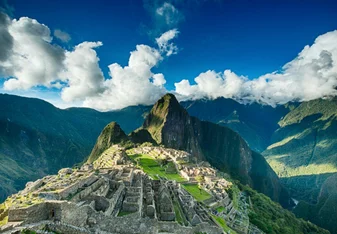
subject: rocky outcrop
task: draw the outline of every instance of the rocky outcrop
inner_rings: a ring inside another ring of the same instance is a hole
[[[290,206],[290,198],[287,192],[280,183],[277,176],[261,155],[252,151],[241,137],[236,133],[228,128],[224,127],[189,116],[186,110],[179,104],[174,95],[170,94],[166,94],[156,103],[145,120],[143,126],[152,136],[154,140],[158,143],[174,149],[185,150],[201,160],[206,160],[219,169],[228,173],[234,178],[238,179],[241,183],[249,185],[272,198],[274,200],[279,202],[284,206]]]

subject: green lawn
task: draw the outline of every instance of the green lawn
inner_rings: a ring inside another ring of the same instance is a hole
[[[223,229],[226,233],[236,234],[236,232],[227,226],[227,225],[224,219],[220,217],[213,215],[212,216]]]
[[[176,217],[176,221],[180,224],[183,225],[184,223],[184,221],[181,213],[180,210],[179,203],[178,205],[176,201],[174,201],[173,206],[174,204],[174,209]]]
[[[199,188],[197,184],[183,184],[184,189],[190,193],[196,200],[201,202],[208,199],[212,197],[211,195],[204,190]]]
[[[223,206],[219,206],[221,207],[216,208],[216,211],[219,213],[224,211],[225,209],[225,207]]]
[[[119,211],[118,215],[117,216],[119,217],[127,215],[134,213],[136,212]]]
[[[165,171],[165,167],[161,167],[159,164],[152,156],[144,154],[134,154],[132,155],[128,155],[135,163],[139,162],[139,164],[138,164],[143,170],[146,173],[152,178],[154,179],[158,179],[158,176],[165,178],[169,180],[174,180],[178,182],[185,182],[187,181],[183,178],[177,173],[166,173]]]

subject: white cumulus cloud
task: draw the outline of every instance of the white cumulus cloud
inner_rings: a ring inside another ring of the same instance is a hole
[[[182,99],[215,98],[219,97],[232,98],[242,102],[251,102],[256,101],[271,105],[282,104],[291,101],[305,101],[328,96],[335,96],[337,93],[337,30],[322,35],[317,38],[312,46],[307,45],[298,55],[295,59],[283,66],[282,70],[278,72],[269,73],[251,80],[246,77],[237,75],[229,70],[218,73],[214,71],[208,71],[195,78],[195,85],[186,80],[175,83],[176,92]]]
[[[66,32],[63,31],[59,29],[55,29],[54,32],[54,36],[63,42],[65,42],[65,43],[70,41],[71,40],[71,36]]]
[[[175,38],[176,38],[179,32],[177,29],[172,29],[162,34],[160,37],[156,38],[156,42],[161,52],[166,53],[166,56],[169,56],[173,54],[177,54],[178,50],[178,48],[174,43],[170,43],[168,42]]]
[[[163,5],[156,9],[156,14],[163,19],[164,19],[165,23],[170,26],[176,26],[183,18],[183,16],[171,3],[165,2],[164,1]]]
[[[8,26],[8,32],[13,39],[12,53],[4,60],[0,64],[1,70],[5,71],[4,77],[12,77],[4,82],[4,87],[6,90],[27,89],[38,85],[42,85],[48,87],[52,87],[52,84],[57,76],[58,72],[62,69],[64,57],[64,50],[58,46],[51,44],[52,39],[49,28],[47,26],[27,17],[23,17],[18,20],[15,19],[10,22]]]
[[[122,66],[116,62],[109,65],[109,77],[105,77],[99,65],[99,57],[96,50],[103,46],[102,42],[82,42],[71,50],[67,50],[57,45],[53,40],[50,29],[45,25],[31,18],[10,19],[7,15],[0,13],[0,78],[4,79],[4,85],[0,89],[12,93],[25,91],[27,93],[33,89],[35,94],[41,87],[45,87],[44,92],[52,90],[54,97],[61,97],[66,105],[80,105],[102,110],[119,109],[130,105],[151,104],[168,91],[165,87],[166,81],[164,74],[155,72],[157,66],[167,57],[178,52],[178,47],[171,42],[180,32],[176,29],[170,29],[156,38],[155,48],[147,45],[137,45],[135,50],[131,52],[127,66]],[[218,97],[232,98],[244,103],[256,101],[271,105],[283,104],[289,101],[305,101],[327,96],[337,96],[337,30],[320,35],[311,46],[307,45],[293,60],[283,66],[281,70],[263,75],[253,79],[233,73],[230,69],[222,72],[209,70],[200,74],[195,78],[193,83],[185,79],[175,84],[175,92],[181,100],[207,98],[214,99]],[[175,12],[172,7],[164,4],[157,8],[156,14],[162,17]]]
[[[104,110],[119,109],[131,105],[146,104],[153,103],[167,91],[162,85],[166,82],[162,74],[153,74],[151,69],[159,63],[163,58],[158,50],[146,45],[137,45],[136,50],[131,52],[128,64],[128,66],[123,67],[116,63],[109,65],[111,79],[104,80],[105,91],[94,97],[85,98],[84,106],[98,108]]]
[[[158,49],[147,45],[137,45],[135,50],[130,53],[128,65],[123,67],[117,63],[109,65],[109,78],[105,78],[99,64],[99,58],[96,49],[102,46],[102,42],[82,42],[69,51],[59,46],[53,42],[50,29],[45,25],[33,19],[26,17],[11,20],[3,13],[0,17],[0,31],[2,35],[0,39],[5,44],[0,46],[8,50],[0,52],[0,77],[5,79],[3,89],[12,93],[39,89],[39,87],[45,87],[53,92],[58,89],[62,99],[67,105],[82,103],[82,105],[102,110],[118,109],[131,105],[154,103],[157,99],[167,91],[164,86],[166,80],[162,73],[153,74],[152,69],[156,66],[166,57],[176,52],[177,48],[171,41],[178,34],[178,30],[172,30],[158,37]]]
[[[62,99],[67,102],[71,102],[77,100],[82,100],[88,97],[95,95],[103,90],[102,84],[104,81],[104,77],[98,63],[99,59],[95,50],[94,49],[98,47],[102,46],[102,42],[83,42],[75,47],[73,51],[66,51],[66,57],[64,61],[64,70],[60,75],[67,83],[66,87],[62,88]]]

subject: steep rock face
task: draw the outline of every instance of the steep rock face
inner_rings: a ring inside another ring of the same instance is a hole
[[[174,95],[168,94],[160,99],[154,106],[143,124],[143,128],[148,130],[158,144],[162,144],[168,147],[187,151],[193,154],[199,159],[207,160],[214,166],[229,173],[235,178],[239,179],[242,183],[247,184],[271,197],[274,200],[279,201],[283,206],[288,206],[290,201],[286,190],[280,184],[276,175],[261,155],[251,151],[245,141],[235,132],[227,128],[209,122],[201,121],[194,117],[190,117],[185,109],[179,104]]]
[[[88,159],[88,163],[91,163],[97,159],[105,150],[109,148],[114,144],[120,143],[122,144],[127,142],[128,141],[128,137],[127,136],[121,128],[120,125],[115,122],[111,122],[105,127],[99,136],[93,149]]]

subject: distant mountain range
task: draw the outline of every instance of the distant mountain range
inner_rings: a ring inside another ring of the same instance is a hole
[[[335,232],[333,225],[335,216],[323,214],[331,214],[336,207],[331,205],[337,195],[337,190],[332,176],[337,172],[337,149],[336,145],[337,133],[336,115],[337,111],[337,98],[322,99],[301,103],[291,103],[274,107],[259,104],[243,105],[231,99],[218,98],[214,100],[202,100],[181,102],[189,115],[227,127],[235,131],[246,141],[248,146],[255,151],[252,155],[262,154],[280,178],[282,183],[288,188],[292,197],[301,201],[294,211],[298,216],[308,219]],[[144,120],[150,112],[152,106],[132,106],[118,111],[106,112],[102,113],[91,109],[81,108],[73,108],[61,110],[42,100],[21,97],[10,95],[0,95],[0,161],[5,167],[0,168],[0,200],[22,188],[26,182],[54,172],[63,167],[71,166],[84,160],[88,157],[97,137],[104,126],[112,121],[118,122],[127,134],[141,126]],[[212,157],[213,151],[203,146],[200,155],[215,161],[219,159]],[[148,127],[144,126],[157,142],[162,142],[151,129],[152,122]],[[185,143],[180,146],[187,150],[193,144]],[[203,125],[198,123],[200,132],[205,133]],[[140,131],[133,137],[138,137],[145,132]],[[200,148],[198,138],[192,138]],[[188,131],[195,131],[192,123]],[[209,143],[217,139],[210,139]]]

